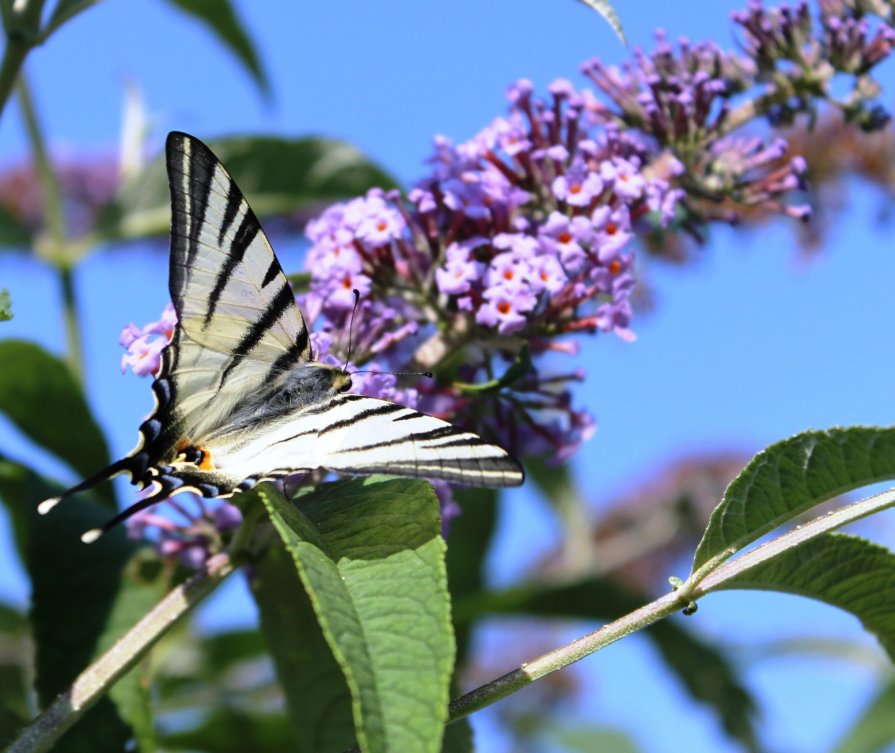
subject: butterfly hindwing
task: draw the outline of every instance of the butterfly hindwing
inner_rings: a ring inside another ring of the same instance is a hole
[[[206,445],[217,471],[238,480],[252,475],[262,478],[321,467],[337,472],[351,474],[388,474],[446,480],[474,486],[497,487],[521,484],[522,475],[518,465],[505,451],[470,432],[461,430],[444,421],[392,402],[358,395],[334,395],[316,405],[304,407],[269,422],[264,432],[238,431],[211,440]]]

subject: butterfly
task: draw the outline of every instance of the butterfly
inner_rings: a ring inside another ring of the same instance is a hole
[[[518,486],[524,480],[523,470],[505,451],[474,434],[394,402],[348,393],[352,377],[342,369],[313,360],[308,329],[279,262],[256,217],[235,182],[209,148],[200,139],[174,131],[167,138],[166,157],[172,207],[169,290],[178,320],[170,342],[162,352],[159,373],[152,386],[156,407],[139,428],[139,443],[129,454],[57,496],[42,501],[37,510],[44,515],[65,498],[126,472],[147,495],[98,528],[83,533],[82,540],[89,543],[128,517],[172,495],[188,490],[204,497],[228,497],[260,482],[320,468],[346,474],[384,474],[435,479],[482,487]]]

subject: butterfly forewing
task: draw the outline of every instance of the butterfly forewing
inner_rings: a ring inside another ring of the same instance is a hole
[[[179,322],[172,345],[177,357],[170,359],[170,371],[159,378],[169,378],[177,395],[177,407],[187,433],[198,437],[220,424],[245,395],[276,389],[277,379],[299,361],[310,359],[309,335],[291,289],[261,226],[236,184],[206,146],[185,134],[173,133],[168,137],[167,158],[172,201],[171,261],[169,287]]]

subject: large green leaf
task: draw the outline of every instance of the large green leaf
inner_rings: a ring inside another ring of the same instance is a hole
[[[81,390],[66,364],[34,343],[16,340],[0,341],[0,409],[28,437],[66,462],[82,476],[91,475],[108,464],[108,449],[102,433],[94,420]],[[109,484],[96,492],[114,507],[114,492]]]
[[[208,27],[229,50],[234,54],[250,73],[264,93],[269,93],[269,82],[251,39],[246,32],[230,0],[167,0],[173,5],[196,18]]]
[[[891,681],[883,686],[879,693],[872,699],[857,721],[847,732],[842,739],[833,749],[831,753],[884,753],[891,750],[891,746],[895,738],[895,714],[891,713],[895,705],[895,681]]]
[[[722,560],[816,505],[845,492],[879,481],[895,478],[895,428],[851,427],[805,432],[770,446],[758,454],[729,486],[722,501],[714,511],[695,555],[693,572],[709,562]]]
[[[51,515],[40,516],[32,509],[29,524],[27,565],[32,585],[31,619],[36,647],[36,685],[40,706],[45,706],[70,684],[107,640],[108,630],[117,619],[114,615],[121,587],[122,571],[134,549],[122,529],[112,531],[92,546],[83,545],[79,538],[82,531],[106,521],[109,511],[94,501],[90,495],[81,495],[77,500],[59,506]],[[54,752],[101,753],[105,751],[120,751],[133,734],[108,698],[102,698],[54,747]]]
[[[442,743],[441,753],[474,753],[475,749],[473,737],[473,732],[468,718],[463,718],[448,725],[445,729],[444,737]]]
[[[219,709],[195,729],[164,733],[159,737],[163,750],[201,751],[205,753],[245,753],[249,751],[274,752],[293,750],[294,740],[291,727],[283,714],[272,714],[265,712],[250,712],[238,707],[229,707]]]
[[[656,645],[668,667],[694,698],[712,707],[720,717],[727,732],[753,749],[755,745],[753,722],[755,704],[745,687],[740,682],[733,667],[719,648],[694,636],[675,620],[666,620],[649,627],[644,634]],[[542,617],[561,617],[604,621],[608,622],[631,612],[649,601],[649,597],[605,578],[590,578],[562,585],[531,584],[499,592],[486,593],[473,598],[455,601],[455,617],[460,623],[488,613],[518,614]]]
[[[127,565],[109,618],[98,643],[96,654],[104,653],[163,598],[170,584],[155,555],[149,548],[143,548],[135,553]],[[150,675],[150,659],[146,658],[116,682],[109,692],[109,698],[114,704],[119,715],[131,728],[139,750],[143,753],[152,753],[156,747],[155,723],[152,706]]]
[[[15,734],[30,718],[29,700],[30,648],[27,619],[17,610],[5,604],[0,603],[0,747],[5,746]]]
[[[250,137],[246,136],[209,140],[208,145],[226,167],[248,199],[258,217],[289,214],[311,203],[321,203],[358,195],[375,186],[389,188],[395,185],[394,180],[351,145],[335,139],[313,138],[290,139],[275,137]],[[111,239],[134,239],[168,234],[170,220],[170,199],[164,159],[162,155],[128,181],[100,221],[97,231],[101,237]]]
[[[454,646],[444,560],[444,544],[437,500],[429,484],[418,481],[374,477],[325,485],[300,497],[298,508],[267,490],[261,493],[276,528],[292,556],[331,649],[346,676],[352,696],[356,732],[364,753],[409,750],[436,753],[440,750],[454,656]]]
[[[344,676],[327,643],[289,553],[281,541],[270,544],[263,560],[253,567],[252,592],[259,609],[261,628],[273,657],[278,677],[285,693],[287,706],[297,743],[290,744],[290,750],[312,753],[340,753],[353,746],[355,736],[352,721],[351,697]]]
[[[447,540],[447,565],[448,581],[452,599],[464,598],[479,593],[484,585],[484,569],[495,527],[497,511],[497,492],[492,489],[468,489],[454,490],[455,500],[461,505],[461,514],[450,522]],[[457,661],[458,668],[462,667],[468,646],[472,625],[468,623],[456,625]]]
[[[0,453],[0,500],[7,509],[11,522],[17,550],[21,560],[25,562],[30,518],[37,501],[58,493],[59,487],[51,484],[25,466],[9,460]]]
[[[860,619],[866,629],[876,636],[891,658],[895,661],[895,554],[885,548],[859,537],[835,533],[830,533],[790,549],[774,558],[755,566],[724,582],[716,590],[747,589],[770,590],[796,594],[819,600],[850,612]]]

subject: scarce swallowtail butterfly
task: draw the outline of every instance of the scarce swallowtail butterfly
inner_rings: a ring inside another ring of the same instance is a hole
[[[195,138],[175,131],[167,137],[166,154],[172,206],[169,290],[179,323],[162,355],[160,371],[151,388],[157,405],[140,427],[139,444],[130,454],[58,496],[44,500],[37,509],[44,515],[63,499],[125,472],[147,495],[100,527],[81,536],[88,543],[122,520],[174,494],[188,490],[206,497],[228,497],[263,480],[321,468],[345,474],[387,474],[445,480],[471,486],[500,487],[522,484],[523,470],[504,450],[443,421],[388,401],[348,393],[350,374],[312,359],[308,331],[285,275],[257,219],[237,185],[207,146]]]

